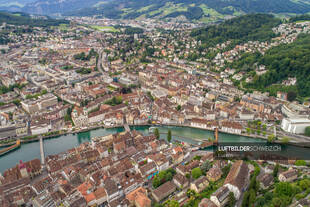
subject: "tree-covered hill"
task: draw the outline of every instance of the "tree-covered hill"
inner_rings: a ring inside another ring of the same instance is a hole
[[[0,24],[2,24],[4,22],[8,24],[19,25],[26,25],[39,27],[56,26],[57,26],[61,24],[65,24],[70,23],[66,20],[60,20],[52,19],[47,17],[43,19],[37,19],[31,18],[28,14],[18,13],[14,13],[0,12]]]
[[[216,44],[225,42],[229,40],[234,42],[235,44],[244,42],[249,41],[257,41],[255,40],[265,41],[275,37],[276,34],[272,31],[272,28],[278,25],[281,21],[272,15],[266,14],[250,14],[228,20],[218,25],[214,25],[204,28],[196,29],[192,31],[191,36],[196,38],[198,40],[202,41],[203,45],[207,47],[211,46],[215,46]]]
[[[283,44],[272,48],[268,50],[264,56],[257,56],[257,54],[251,54],[243,57],[254,61],[246,61],[242,59],[235,63],[240,69],[245,64],[252,64],[247,66],[247,68],[252,68],[253,64],[257,63],[259,65],[265,65],[268,70],[268,72],[260,76],[256,75],[254,77],[253,82],[244,85],[245,87],[262,90],[263,91],[269,86],[273,84],[278,83],[290,77],[296,77],[297,81],[297,91],[299,96],[304,97],[310,97],[310,34],[301,34],[296,41],[290,44]]]
[[[290,18],[290,22],[294,22],[305,21],[310,21],[310,15],[308,14],[304,14],[302,15],[298,15],[294,17]]]

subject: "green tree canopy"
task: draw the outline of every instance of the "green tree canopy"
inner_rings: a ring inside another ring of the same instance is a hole
[[[167,136],[167,140],[170,144],[172,138],[171,131],[169,128]]]
[[[203,163],[201,166],[201,169],[203,173],[205,173],[212,167],[212,163],[208,160],[207,160],[204,162]]]
[[[193,178],[196,179],[198,179],[202,174],[202,172],[200,168],[198,167],[196,168],[194,168],[191,173]]]
[[[160,137],[159,129],[157,128],[155,128],[154,130],[154,134],[158,140]]]
[[[287,94],[287,100],[291,102],[295,100],[297,97],[297,93],[294,91],[289,91]]]
[[[305,135],[310,137],[310,126],[306,127],[305,131]]]

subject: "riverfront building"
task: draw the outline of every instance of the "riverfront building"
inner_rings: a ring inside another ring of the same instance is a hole
[[[285,131],[290,133],[299,134],[304,134],[306,127],[310,126],[310,120],[306,118],[294,118],[296,119],[288,118],[284,118],[282,121],[281,128]]]

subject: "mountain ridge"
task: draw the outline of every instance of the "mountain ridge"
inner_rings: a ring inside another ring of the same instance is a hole
[[[253,13],[268,13],[288,15],[310,13],[310,0],[228,0],[197,0],[194,2],[191,0],[87,0],[89,1],[81,0],[16,0],[13,2],[27,2],[24,6],[20,8],[20,11],[33,14],[64,16],[89,16],[98,15],[114,19],[124,18],[125,19],[134,19],[143,17],[163,19],[170,18],[185,17],[190,20],[215,21],[215,20],[224,19],[225,16],[238,16],[242,14]],[[1,3],[9,1],[7,0],[0,0],[0,9],[1,7]]]

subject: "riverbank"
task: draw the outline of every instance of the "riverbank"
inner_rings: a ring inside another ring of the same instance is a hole
[[[21,143],[29,143],[39,141],[41,136],[42,136],[42,139],[46,139],[55,138],[61,136],[63,136],[71,134],[87,132],[92,130],[101,129],[99,128],[104,128],[106,127],[101,127],[97,126],[99,127],[91,127],[86,129],[82,129],[73,131],[63,130],[65,131],[57,131],[60,133],[45,136],[41,135],[38,135],[18,137],[15,139],[20,139],[21,141]],[[17,141],[15,140],[11,141],[13,142],[2,144],[0,144],[0,147],[7,147],[12,145]],[[26,137],[35,137],[33,138],[29,138],[29,139]]]
[[[66,131],[61,131],[57,134],[56,134],[45,136],[40,135],[34,135],[37,137],[30,139],[25,139],[25,137],[22,137],[16,138],[21,140],[21,143],[29,143],[39,141],[40,137],[40,136],[44,139],[49,139],[67,135],[72,134],[87,132],[98,129],[108,129],[119,128],[123,128],[123,125],[119,125],[107,126],[101,125],[99,126],[92,126],[85,129],[81,129],[72,131],[64,130]],[[128,125],[131,127],[144,127],[142,126],[151,127],[185,127],[194,129],[198,129],[210,132],[214,132],[214,130],[210,129],[203,128],[191,126],[192,125],[182,124],[184,125],[176,124],[137,124],[135,125]],[[264,140],[268,141],[268,137],[259,135],[256,135],[244,133],[239,134],[237,133],[229,133],[220,129],[219,128],[219,132],[223,134],[242,136],[250,138]],[[17,141],[15,140],[11,141],[13,142],[2,144],[0,144],[0,147],[7,147],[12,145]],[[295,146],[300,146],[302,145],[298,145],[298,143],[289,141],[287,144]],[[213,137],[206,137],[206,139],[198,140],[197,139],[194,141],[207,141],[210,139],[209,138],[213,139]],[[275,141],[277,143],[281,143],[280,139]],[[193,138],[185,137],[181,137],[184,138],[192,139]]]
[[[0,150],[0,157],[16,149],[20,147],[21,143],[20,140],[17,140],[15,144],[8,147]]]
[[[103,128],[98,126],[94,126],[95,130],[83,129],[71,132],[69,131],[63,135],[57,134],[59,135],[46,138],[43,143],[44,147],[45,156],[59,154],[75,148],[86,142],[90,142],[93,137],[100,137],[122,132],[126,130],[122,127],[114,128],[116,127]],[[190,145],[196,145],[203,140],[205,140],[214,135],[213,131],[190,127],[170,126],[166,126],[154,125],[159,128],[160,133],[165,133],[160,135],[161,140],[167,138],[166,134],[170,129],[172,133],[172,141],[188,143]],[[32,142],[23,143],[21,147],[5,155],[0,157],[0,173],[7,169],[13,167],[21,160],[26,162],[36,158],[40,158],[40,142],[32,139]],[[244,143],[263,142],[256,139],[239,135],[235,135],[223,133],[219,133],[219,139],[221,142],[234,143]],[[139,132],[146,136],[150,133],[149,127],[150,125],[139,126],[131,126],[131,129]],[[286,149],[292,149],[289,145]],[[305,154],[301,150],[300,153]],[[307,148],[307,152],[309,152]]]
[[[182,124],[184,125],[172,124],[143,124],[139,125],[128,125],[131,127],[140,126],[159,127],[185,127],[189,128],[202,130],[210,132],[214,132],[214,130],[210,129],[203,128],[191,126],[192,125]],[[240,136],[267,141],[268,141],[268,136],[264,136],[255,134],[249,134],[245,132],[240,134],[236,133],[229,133],[220,129],[219,128],[219,133],[223,134]],[[294,146],[302,147],[306,148],[310,148],[310,143],[309,146],[304,145],[304,143],[301,143],[289,141],[288,143],[285,143],[286,144]],[[212,136],[205,139],[197,139],[189,138],[200,142],[205,141],[209,141],[209,138],[214,139],[213,138]],[[274,143],[283,144],[283,142],[280,140],[275,140]],[[106,128],[115,128],[115,126],[112,126],[110,127],[103,127]],[[179,137],[183,138],[187,138],[189,137],[184,137],[180,136]],[[117,127],[122,127],[122,125],[118,125],[120,126],[116,126]]]

